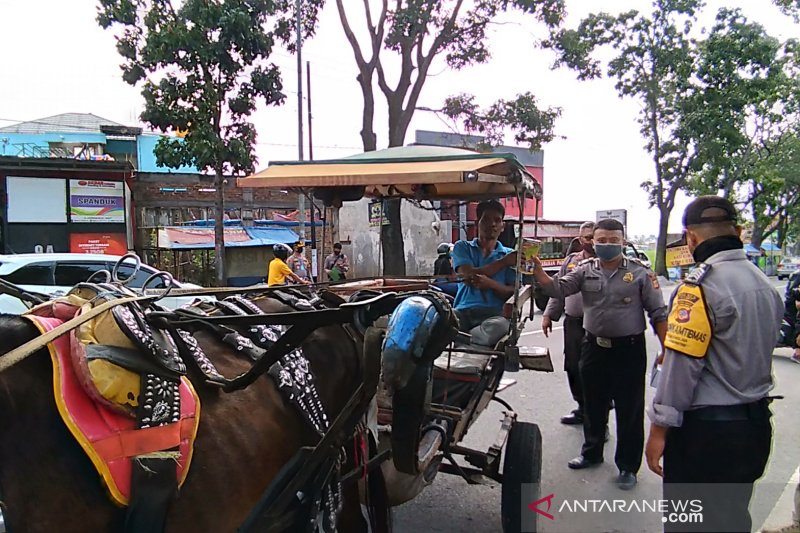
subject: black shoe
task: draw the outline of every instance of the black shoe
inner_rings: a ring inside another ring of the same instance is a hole
[[[569,415],[561,417],[560,422],[566,425],[583,425],[583,414],[577,411],[574,411]]]
[[[617,486],[622,490],[630,490],[634,488],[637,484],[637,479],[636,474],[629,471],[622,470],[616,480]]]
[[[590,460],[581,455],[573,459],[568,462],[568,468],[577,470],[592,467],[598,465],[604,461],[602,459],[598,460]]]

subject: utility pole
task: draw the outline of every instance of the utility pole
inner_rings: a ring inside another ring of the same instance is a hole
[[[297,82],[298,86],[297,97],[298,137],[298,160],[302,161],[304,158],[303,147],[304,143],[303,126],[303,108],[302,104],[303,100],[302,91],[303,84],[302,79],[302,25],[301,6],[302,0],[296,0],[296,37],[297,71]],[[299,232],[300,242],[305,245],[305,196],[301,190],[298,199],[298,212]]]
[[[311,262],[314,275],[319,277],[318,267],[317,235],[315,221],[315,213],[316,207],[314,201],[313,196],[310,196],[311,205],[310,214],[310,224],[312,258]],[[310,62],[306,61],[306,68],[307,105],[308,136],[309,148],[309,160],[313,161],[313,147],[312,124],[311,91]]]

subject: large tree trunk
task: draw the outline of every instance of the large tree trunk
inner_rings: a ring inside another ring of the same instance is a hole
[[[383,263],[383,274],[388,275],[402,276],[406,275],[406,266],[401,214],[401,199],[391,199],[383,201],[384,215],[389,224],[381,226],[381,232]],[[405,138],[406,128],[400,127],[398,116],[392,113],[390,104],[389,139],[389,147],[395,147],[402,146]]]
[[[666,264],[666,248],[668,233],[668,226],[671,210],[668,206],[660,206],[659,209],[660,214],[659,225],[659,230],[657,239],[656,254],[656,263],[654,269],[656,274],[668,278],[668,274]]]
[[[216,279],[217,286],[222,287],[227,285],[227,281],[225,269],[224,219],[224,177],[221,169],[217,169],[215,179],[216,194],[215,209],[215,257]]]

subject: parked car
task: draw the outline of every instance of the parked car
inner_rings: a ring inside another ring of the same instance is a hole
[[[63,295],[78,283],[84,282],[93,274],[101,270],[111,271],[121,256],[94,254],[50,253],[41,254],[0,255],[0,278],[17,285],[27,291],[48,295],[53,297]],[[28,308],[25,304],[13,296],[2,294],[0,298],[0,313],[20,314]],[[148,277],[157,272],[156,268],[143,264],[128,286],[141,289]],[[196,297],[175,295],[166,297],[158,302],[167,308],[176,308],[191,303]],[[134,263],[132,259],[119,267],[119,277],[125,279],[133,273]],[[148,289],[166,288],[164,279],[155,279],[148,285]],[[198,285],[175,281],[175,289],[199,289]]]
[[[779,280],[788,279],[792,274],[800,269],[800,258],[796,257],[784,257],[779,263],[777,267],[777,276]]]

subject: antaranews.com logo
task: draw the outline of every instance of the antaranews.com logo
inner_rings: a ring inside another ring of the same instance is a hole
[[[557,515],[565,513],[615,513],[658,513],[662,515],[662,523],[699,524],[703,522],[703,505],[699,499],[686,500],[640,499],[627,500],[619,499],[565,499],[558,502],[554,494],[550,494],[528,505],[528,509],[547,519],[555,521]]]

